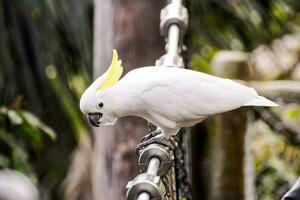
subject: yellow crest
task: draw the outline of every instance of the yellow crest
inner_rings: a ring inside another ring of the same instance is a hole
[[[118,60],[118,54],[116,50],[114,48],[113,53],[113,55],[111,64],[106,73],[106,77],[105,79],[97,89],[96,91],[99,91],[107,88],[112,86],[116,84],[120,78],[123,72],[123,68],[121,65],[121,60]]]

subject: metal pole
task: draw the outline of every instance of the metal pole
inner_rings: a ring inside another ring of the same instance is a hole
[[[178,25],[174,24],[169,27],[168,36],[168,46],[167,53],[173,56],[177,56],[178,54],[178,49],[179,35],[180,31]]]
[[[148,193],[144,192],[140,194],[139,195],[137,199],[138,200],[150,200],[150,195]]]
[[[168,34],[168,43],[167,54],[169,54],[173,56],[178,56],[178,52],[179,38],[180,30],[178,25],[177,24],[173,24],[169,27]],[[182,1],[180,0],[171,0],[171,3],[177,4],[181,5]]]
[[[172,0],[168,2],[173,3],[182,4],[182,0]]]
[[[172,167],[173,161],[173,151],[171,157],[169,150],[162,149],[161,145],[156,145],[155,149],[157,150],[153,151],[154,148],[148,146],[148,149],[141,152],[139,152],[140,156],[139,160],[149,159],[148,166],[146,163],[148,162],[140,162],[144,173],[146,170],[146,177],[145,174],[141,174],[127,184],[128,189],[127,194],[127,200],[149,200],[152,198],[157,198],[159,195],[161,200],[163,198],[159,187],[160,177],[156,175],[159,173],[161,175],[166,174],[168,170]],[[183,35],[186,29],[188,21],[188,16],[187,9],[182,5],[182,0],[169,0],[170,4],[165,7],[161,12],[161,20],[160,27],[162,35],[164,35],[167,41],[166,54],[161,57],[156,63],[157,66],[178,67],[183,67],[183,63],[181,55],[179,56],[180,52],[179,45]],[[154,156],[144,156],[150,154],[148,153],[156,155]],[[146,165],[147,166],[147,170],[143,167]],[[167,171],[162,170],[167,168]],[[147,184],[148,187],[146,188],[145,184]],[[149,190],[150,187],[153,190]]]
[[[188,22],[188,13],[186,8],[182,4],[182,0],[169,0],[169,4],[161,11],[161,17],[160,30],[162,35],[165,36],[167,42],[166,49],[166,54],[161,57],[160,59],[156,61],[156,66],[163,66],[172,67],[170,66],[179,67],[183,67],[183,61],[180,55],[180,42],[186,30]]]
[[[160,164],[160,160],[158,158],[154,157],[150,159],[148,166],[147,173],[153,175],[157,175]]]
[[[160,160],[158,158],[154,157],[150,159],[147,170],[147,173],[153,175],[157,175],[160,164]],[[148,193],[144,192],[140,193],[137,199],[138,200],[150,200],[150,195]]]

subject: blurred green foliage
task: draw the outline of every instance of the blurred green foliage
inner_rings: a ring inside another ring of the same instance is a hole
[[[256,122],[256,131],[253,135],[253,144],[254,160],[256,172],[256,193],[257,199],[263,200],[280,199],[283,195],[291,186],[297,179],[300,173],[300,152],[299,148],[286,143],[284,139],[278,136],[271,131],[266,125],[261,122]]]
[[[42,153],[46,150],[44,140],[47,139],[56,140],[56,135],[54,131],[43,123],[34,115],[30,112],[18,109],[9,109],[5,107],[0,107],[0,168],[11,168],[19,171],[25,174],[31,178],[37,184],[37,175],[34,169],[37,165],[37,160],[41,160]]]
[[[0,158],[1,168],[6,167],[12,168],[16,167],[27,175],[36,180],[42,199],[62,199],[65,179],[81,136],[88,133],[84,118],[79,109],[79,96],[90,81],[92,66],[92,41],[93,7],[93,0],[68,0],[64,1],[56,0],[13,0],[7,1],[0,1],[0,95],[0,107],[7,111],[3,116],[4,123],[0,123],[1,137],[12,137],[12,143],[2,146]],[[11,125],[9,115],[20,116],[16,120],[21,119],[23,124]],[[46,127],[51,127],[56,133],[56,138],[53,142],[54,134]],[[17,100],[19,106],[13,106]],[[42,120],[47,126],[43,126]]]
[[[191,52],[193,52],[190,65],[197,70],[206,72],[210,72],[210,62],[214,54],[220,50],[237,50],[250,52],[256,47],[261,44],[269,44],[275,39],[285,34],[299,30],[300,20],[300,2],[297,0],[291,0],[287,1],[281,0],[229,0],[225,1],[211,0],[192,0],[190,3],[190,28],[192,33],[190,42]]]
[[[190,66],[196,70],[211,73],[211,61],[218,51],[223,50],[230,50],[248,52],[252,52],[254,49],[263,44],[270,45],[277,39],[289,34],[299,33],[300,27],[300,0],[229,0],[224,1],[212,0],[193,0],[189,2],[190,6],[190,21],[191,37],[189,45],[192,51]],[[282,195],[288,190],[300,174],[300,151],[299,147],[292,146],[285,142],[285,140],[277,135],[261,122],[258,122],[258,128],[253,137],[254,156],[256,180],[256,199],[262,200],[281,199]],[[300,112],[299,105],[294,104],[286,106],[280,110],[278,112],[285,122],[300,126]],[[283,77],[287,79],[292,77],[288,76]],[[276,48],[275,44],[272,48]]]
[[[87,133],[86,126],[83,120],[82,115],[78,108],[79,106],[78,102],[79,102],[80,97],[87,85],[84,79],[81,75],[76,75],[70,76],[71,78],[72,79],[68,80],[68,85],[64,84],[61,80],[57,73],[57,72],[56,68],[52,65],[50,65],[45,68],[46,75],[55,93],[59,98],[62,105],[69,119],[74,132],[76,135],[76,139],[79,140],[81,135]],[[74,105],[74,101],[76,102]]]

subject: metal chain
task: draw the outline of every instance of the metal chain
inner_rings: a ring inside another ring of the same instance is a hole
[[[186,158],[185,160],[186,151],[184,145],[183,134],[188,134],[182,128],[176,137],[177,145],[177,147],[175,151],[175,170],[176,174],[177,192],[180,200],[181,199],[192,200],[192,192],[191,187],[188,176],[188,172],[186,168]]]

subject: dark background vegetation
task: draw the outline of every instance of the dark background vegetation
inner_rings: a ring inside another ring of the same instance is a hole
[[[0,165],[1,169],[10,168],[21,172],[28,176],[38,188],[42,199],[72,199],[69,194],[77,190],[76,199],[91,199],[92,175],[83,173],[91,160],[81,160],[80,156],[91,158],[94,137],[78,107],[80,95],[93,79],[93,64],[94,2],[90,0],[0,0]],[[300,0],[228,0],[224,1],[212,0],[192,0],[187,2],[190,14],[190,25],[187,38],[190,58],[188,64],[189,68],[213,74],[212,62],[221,49],[248,53],[255,72],[250,75],[251,80],[267,81],[272,80],[300,80],[300,68],[298,56],[300,56]],[[255,198],[263,200],[280,199],[300,173],[300,152],[298,146],[289,144],[284,136],[280,136],[262,122],[257,120],[251,124],[251,138],[253,157],[253,164],[255,179]],[[143,49],[149,47],[143,45],[145,41],[141,36],[151,38],[147,34],[136,31],[134,44],[124,42],[121,36],[126,37],[126,30],[131,30],[123,27],[124,32],[116,33],[115,44],[121,46],[120,50],[128,61],[127,64],[144,64],[139,59],[147,58],[147,65],[155,54],[160,55],[161,47],[156,49],[152,57]],[[121,17],[117,12],[112,16],[118,16],[121,21],[115,23],[123,23],[136,12],[147,9],[147,4],[152,4],[157,13],[164,6],[155,1],[142,4],[132,0],[121,2],[113,1],[112,5],[124,12]],[[285,121],[300,127],[300,105],[294,102],[274,111]],[[205,169],[205,148],[210,145],[203,141],[210,141],[210,136],[203,133],[196,149],[200,151],[197,164]],[[275,60],[274,66],[259,60]],[[149,43],[160,40],[153,34]],[[142,52],[140,57],[133,56],[135,51]],[[147,20],[147,17],[140,17],[135,20]],[[126,71],[136,66],[127,66]],[[204,191],[209,185],[201,187]],[[77,177],[73,174],[85,174]],[[280,58],[287,58],[286,63]],[[128,50],[132,54],[125,54]],[[124,23],[125,27],[131,25]],[[156,18],[151,18],[154,23]]]

